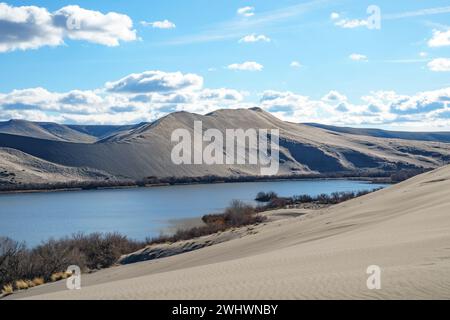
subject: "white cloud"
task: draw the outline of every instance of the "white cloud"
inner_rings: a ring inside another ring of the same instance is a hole
[[[187,74],[158,71],[150,71],[124,77],[127,90],[112,91],[108,84],[104,87],[92,90],[74,90],[67,92],[51,92],[43,88],[32,88],[12,91],[8,93],[0,94],[0,120],[8,120],[14,118],[41,121],[52,121],[66,123],[116,124],[135,123],[154,120],[171,112],[182,110],[204,114],[220,108],[245,108],[258,106],[285,120],[296,122],[318,122],[331,124],[352,126],[361,125],[420,126],[450,130],[450,87],[438,90],[421,92],[411,95],[400,94],[393,91],[376,91],[362,97],[358,103],[351,102],[343,93],[332,90],[317,100],[295,92],[269,90],[261,93],[259,102],[245,101],[248,93],[229,88],[203,88],[202,84],[186,85]],[[109,84],[122,83],[120,79]]]
[[[221,88],[219,89],[205,89],[200,92],[199,97],[200,99],[207,100],[212,100],[224,102],[228,101],[231,102],[237,102],[242,101],[244,97],[243,93],[233,89]]]
[[[251,34],[244,37],[239,40],[239,43],[246,42],[244,43],[262,42],[270,42],[271,40],[270,38],[264,35],[261,35]]]
[[[349,55],[349,59],[353,60],[354,61],[368,61],[368,60],[367,56],[366,56],[362,54],[353,53]]]
[[[347,100],[347,97],[337,91],[333,90],[332,90],[322,98],[322,100],[330,102],[342,102]]]
[[[335,12],[333,12],[330,14],[330,18],[331,20],[335,20],[339,19],[340,16],[339,13]]]
[[[247,62],[239,63],[229,64],[227,68],[231,70],[250,71],[262,71],[263,67],[263,65],[253,61],[245,61]]]
[[[340,19],[340,14],[336,12],[334,12],[330,14],[330,19],[334,22],[334,26],[335,25],[342,28],[350,29],[360,27],[364,27],[368,26],[368,21],[365,19],[350,19],[344,18]]]
[[[359,125],[394,125],[438,127],[450,128],[450,88],[445,88],[440,90],[421,92],[411,96],[398,94],[393,91],[383,91],[373,92],[366,96],[361,97],[363,103],[355,104],[349,101],[346,96],[336,91],[332,90],[320,100],[316,100],[292,92],[266,91],[261,95],[260,106],[266,110],[285,120],[296,122],[317,122],[338,125],[354,126]]]
[[[81,123],[112,124],[135,123],[154,120],[171,112],[182,110],[204,114],[220,108],[236,108],[244,106],[243,100],[247,93],[232,89],[225,88],[211,89],[202,87],[202,78],[197,75],[183,74],[178,72],[170,73],[159,71],[150,71],[125,77],[119,81],[107,83],[105,87],[88,91],[76,90],[61,93],[49,91],[43,88],[33,88],[13,91],[5,94],[0,93],[0,120],[8,120],[12,118],[40,121],[51,121],[67,123]],[[126,87],[122,87],[116,92],[111,90],[117,83],[126,83]]]
[[[254,12],[255,8],[251,6],[245,6],[247,7],[242,7],[237,10],[237,14],[246,17],[250,17],[254,15]]]
[[[163,29],[172,29],[176,28],[176,25],[172,22],[166,19],[162,21],[156,21],[152,22],[140,21],[141,25],[146,26],[150,26],[154,28]]]
[[[335,25],[342,28],[350,29],[360,27],[364,27],[368,25],[368,21],[363,19],[342,19],[335,22]]]
[[[428,55],[428,53],[426,52],[419,52],[419,56],[422,57],[427,57]]]
[[[302,67],[301,63],[298,61],[292,61],[290,64],[290,66],[294,68],[298,68]]]
[[[450,46],[450,30],[443,31],[437,30],[433,30],[433,34],[432,38],[428,41],[428,46],[431,47],[435,47]]]
[[[183,74],[180,72],[169,73],[160,71],[147,71],[139,74],[131,74],[117,81],[106,83],[106,87],[110,92],[133,93],[169,92],[172,91],[195,88],[201,88],[203,84],[203,79],[201,76],[194,74]]]
[[[57,46],[63,44],[63,29],[56,27],[53,23],[52,15],[44,8],[40,8],[35,6],[17,7],[10,6],[4,3],[0,3],[0,23],[1,27],[0,42],[0,52],[19,50],[36,49],[43,46]]]
[[[428,68],[432,71],[439,72],[449,72],[450,70],[450,59],[448,58],[438,58],[434,59],[427,64]]]
[[[111,12],[104,14],[98,11],[87,10],[75,5],[71,5],[62,8],[53,14],[54,20],[60,27],[64,28],[68,38],[75,40],[85,40],[91,42],[108,46],[118,46],[120,41],[132,41],[136,40],[136,32],[133,28],[133,22],[127,15]]]
[[[45,46],[57,46],[63,44],[65,38],[76,40],[83,40],[108,46],[118,46],[120,41],[131,41],[136,40],[136,31],[132,29],[133,25],[132,21],[128,16],[112,12],[104,14],[97,11],[88,10],[75,6],[66,6],[52,13],[45,8],[34,6],[26,6],[16,7],[8,5],[4,3],[0,3],[0,23],[2,31],[0,37],[0,52],[19,50],[36,49]]]

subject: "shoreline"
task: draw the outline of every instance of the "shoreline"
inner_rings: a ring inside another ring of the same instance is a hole
[[[32,189],[0,190],[0,195],[9,194],[43,193],[64,192],[90,191],[97,190],[116,190],[138,188],[152,188],[172,186],[206,185],[218,184],[235,183],[273,182],[290,181],[307,181],[340,180],[363,181],[373,184],[377,183],[384,184],[396,184],[388,177],[372,177],[350,176],[336,177],[328,176],[330,177],[307,176],[301,177],[297,176],[289,177],[276,177],[272,178],[268,177],[252,177],[245,176],[234,179],[228,181],[224,180],[212,181],[202,181],[162,183],[153,183],[141,185],[137,183],[132,185],[102,186],[95,186],[83,187],[79,186],[71,187]]]

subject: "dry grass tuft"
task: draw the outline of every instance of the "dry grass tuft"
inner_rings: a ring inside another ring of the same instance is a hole
[[[34,286],[38,286],[43,284],[45,283],[44,278],[40,277],[37,277],[32,280],[32,281],[34,285]]]
[[[1,292],[3,296],[6,296],[12,294],[14,290],[12,285],[10,284],[6,285],[4,285],[2,290]]]
[[[23,280],[17,280],[15,283],[15,287],[19,290],[23,290],[28,289],[29,286],[28,285],[27,281]]]
[[[72,274],[67,272],[58,272],[53,274],[52,274],[50,278],[52,282],[54,282],[60,280],[69,278]]]
[[[26,280],[26,282],[28,286],[28,288],[30,288],[35,287],[35,286],[34,282],[30,280]]]

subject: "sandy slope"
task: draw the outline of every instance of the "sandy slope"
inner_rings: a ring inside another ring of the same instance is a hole
[[[406,168],[434,168],[446,164],[450,159],[450,143],[379,138],[335,132],[305,125],[291,123],[283,121],[260,109],[239,109],[237,110],[220,110],[204,115],[182,112],[172,113],[150,124],[143,124],[130,128],[124,128],[112,135],[93,144],[50,140],[0,133],[0,146],[16,149],[47,161],[66,166],[77,167],[89,167],[108,172],[116,176],[138,180],[147,177],[199,177],[211,175],[226,177],[241,175],[248,176],[261,174],[260,167],[256,165],[223,164],[207,165],[178,165],[173,163],[171,159],[172,148],[177,144],[171,141],[172,132],[177,129],[184,128],[192,134],[194,121],[202,121],[204,130],[214,128],[224,133],[228,129],[280,129],[280,166],[279,175],[298,174],[349,172],[394,170]]]
[[[0,132],[3,133],[22,136],[32,137],[42,139],[60,141],[86,143],[92,143],[96,141],[96,138],[88,134],[72,129],[67,126],[48,122],[34,122],[23,120],[12,120],[4,122],[0,122]]]
[[[117,180],[114,176],[100,170],[83,167],[71,167],[59,165],[34,157],[30,155],[14,149],[0,147],[0,185],[4,184],[31,183],[45,183],[77,181],[92,181]]]
[[[30,290],[24,294],[13,295],[14,298],[29,297],[39,299],[202,299],[301,298],[313,299],[340,298],[450,298],[450,166],[422,175],[390,188],[326,209],[296,218],[273,222],[259,228],[258,233],[181,255],[109,269],[83,277],[83,288],[78,291],[64,290],[64,283],[53,284]],[[382,290],[368,290],[366,286],[366,268],[374,263],[382,268]]]

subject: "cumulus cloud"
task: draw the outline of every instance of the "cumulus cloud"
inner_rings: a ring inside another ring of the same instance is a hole
[[[139,74],[131,74],[117,81],[105,83],[107,90],[111,92],[130,93],[140,93],[163,92],[167,92],[186,89],[194,89],[202,87],[203,83],[203,79],[201,76],[194,74],[183,74],[180,72],[169,73],[161,71],[147,71]]]
[[[111,12],[104,14],[98,11],[83,9],[76,5],[70,5],[60,9],[53,14],[55,24],[64,29],[68,38],[75,40],[83,40],[94,43],[110,46],[118,46],[120,41],[131,41],[136,40],[136,31],[132,29],[133,23],[131,19],[127,15]]]
[[[0,3],[0,52],[7,52],[5,51],[35,49],[44,46],[56,46],[63,43],[63,36],[64,30],[54,25],[52,16],[45,8],[41,8],[34,6],[12,7],[4,3]]]
[[[237,14],[246,17],[250,17],[254,15],[254,12],[255,8],[251,6],[245,6],[247,7],[242,7],[237,10]]]
[[[91,90],[74,90],[66,92],[52,92],[44,88],[33,88],[16,90],[6,93],[0,93],[0,120],[8,120],[14,118],[38,121],[51,121],[65,123],[115,124],[134,123],[145,121],[152,121],[171,112],[183,110],[203,114],[222,108],[245,108],[258,106],[285,120],[296,122],[318,122],[330,124],[351,126],[360,125],[390,125],[427,126],[442,130],[450,130],[450,87],[437,90],[420,92],[410,95],[401,94],[394,91],[375,91],[361,97],[357,103],[353,102],[343,93],[333,89],[319,98],[312,98],[306,95],[289,91],[268,90],[260,93],[258,102],[252,99],[248,100],[248,93],[230,88],[203,88],[203,78],[197,75],[185,74],[178,72],[148,71],[138,74],[132,74],[117,81],[108,82],[104,87]]]
[[[152,121],[174,111],[186,111],[205,114],[220,108],[238,108],[248,105],[243,101],[247,93],[238,90],[226,88],[203,88],[203,78],[195,74],[184,74],[180,72],[147,71],[139,74],[131,74],[119,80],[106,83],[104,87],[91,90],[74,90],[67,92],[52,92],[42,88],[34,88],[19,90],[14,90],[8,93],[0,94],[0,120],[7,120],[13,118],[37,121],[50,121],[66,123],[112,124],[135,123],[146,121]]]
[[[229,64],[227,68],[231,70],[250,71],[262,71],[263,67],[263,65],[253,61],[245,61],[247,62],[239,63]]]
[[[302,66],[300,62],[298,61],[292,61],[290,64],[291,67],[294,68],[300,68]]]
[[[333,90],[332,90],[322,98],[322,100],[332,102],[339,102],[346,101],[347,99],[347,97],[337,91]]]
[[[443,31],[437,30],[433,30],[433,34],[432,38],[428,41],[428,46],[433,47],[437,47],[450,46],[450,29],[448,30]]]
[[[432,60],[427,64],[427,65],[430,70],[436,72],[449,72],[450,70],[450,59],[448,58],[437,58]]]
[[[154,28],[163,29],[172,29],[176,28],[176,24],[166,19],[165,20],[159,21],[149,22],[143,21],[139,22],[144,26],[149,26]]]
[[[349,59],[353,60],[354,61],[368,61],[368,60],[367,56],[362,54],[353,53],[349,55]]]
[[[34,6],[25,6],[15,7],[4,3],[0,3],[0,28],[2,31],[0,35],[0,52],[19,50],[36,49],[45,46],[57,46],[63,44],[65,38],[76,40],[82,40],[108,46],[115,46],[119,45],[120,41],[131,41],[136,40],[136,31],[132,29],[133,25],[132,20],[127,16],[119,13],[111,12],[104,14],[100,12],[84,9],[77,6],[66,6],[52,13],[45,8]]]
[[[244,37],[239,40],[239,43],[246,43],[263,42],[270,42],[271,40],[270,38],[264,35],[251,34]]]
[[[319,100],[314,100],[309,97],[288,91],[265,91],[260,97],[260,105],[264,110],[268,111],[285,120],[296,122],[317,122],[330,124],[351,126],[360,125],[407,125],[416,126],[423,125],[450,128],[450,118],[445,116],[450,113],[450,87],[438,90],[422,92],[412,95],[402,95],[392,91],[381,91],[373,92],[368,95],[361,97],[362,103],[356,104],[349,101],[345,95],[333,90]]]
[[[243,100],[244,95],[243,93],[233,89],[221,88],[219,89],[204,89],[204,90],[200,92],[199,97],[200,99],[205,100],[228,101],[234,101],[238,102]]]

